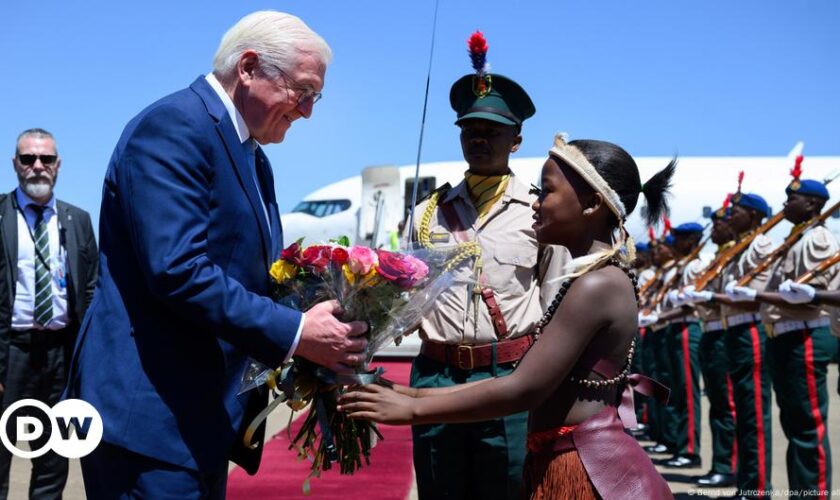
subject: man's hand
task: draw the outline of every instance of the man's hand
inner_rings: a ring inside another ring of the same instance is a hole
[[[815,288],[806,284],[800,284],[793,282],[790,280],[786,280],[780,285],[778,290],[782,298],[787,302],[794,304],[806,304],[811,302],[815,299],[816,292]]]
[[[755,301],[757,294],[757,290],[747,287],[737,286],[737,282],[731,281],[725,286],[725,291],[730,300],[737,302]]]
[[[306,312],[303,330],[295,354],[337,372],[348,372],[352,366],[362,363],[365,359],[364,351],[367,346],[367,340],[363,336],[367,329],[367,323],[360,321],[355,321],[348,323],[343,323],[334,316],[342,311],[338,301],[333,300],[319,303]]]
[[[340,396],[338,410],[347,413],[350,417],[369,420],[380,423],[392,425],[400,425],[411,424],[413,420],[415,398],[399,393],[392,389],[375,384],[370,384],[356,388]]]
[[[638,317],[638,327],[646,327],[654,324],[658,322],[658,316],[654,313],[646,314],[640,311]]]
[[[667,299],[672,305],[676,307],[680,307],[685,304],[683,298],[677,289],[672,289],[666,294]]]
[[[713,292],[709,291],[696,291],[693,285],[691,285],[684,290],[686,302],[694,304],[695,303],[699,303],[708,302],[713,300],[714,296]]]

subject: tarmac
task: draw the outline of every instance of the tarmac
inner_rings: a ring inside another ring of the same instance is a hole
[[[699,488],[694,485],[692,478],[707,473],[711,460],[711,435],[706,417],[708,409],[708,401],[704,398],[702,408],[704,415],[701,436],[701,448],[702,466],[694,469],[670,469],[658,467],[660,471],[668,482],[677,499],[713,498],[729,496],[735,493],[735,488],[723,488],[719,489]],[[828,378],[829,406],[828,433],[832,441],[831,454],[833,467],[832,478],[833,498],[840,498],[840,427],[840,396],[838,396],[838,368],[836,364],[829,366]],[[772,481],[774,491],[773,498],[788,498],[786,491],[788,487],[785,459],[787,442],[779,422],[778,411],[774,393],[772,435],[773,456]],[[14,457],[10,477],[9,500],[23,500],[27,498],[30,463],[26,460]],[[85,498],[80,466],[78,460],[71,460],[68,482],[64,492],[64,498],[68,500],[80,500]],[[272,435],[283,428],[288,421],[288,413],[279,410],[269,417],[267,435]],[[416,488],[412,487],[406,500],[417,500]],[[665,455],[655,455],[651,458],[665,458]],[[278,493],[278,497],[283,497],[282,493]]]

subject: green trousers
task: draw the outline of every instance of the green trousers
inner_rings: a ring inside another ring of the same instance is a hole
[[[700,376],[698,354],[698,347],[702,332],[698,322],[673,323],[669,328],[668,338],[668,349],[672,367],[671,403],[675,416],[673,423],[675,427],[675,442],[674,452],[679,455],[699,455],[700,451],[701,409],[700,386]]]
[[[733,387],[737,425],[738,470],[737,485],[740,490],[771,490],[772,452],[771,406],[772,395],[767,358],[765,350],[766,338],[764,327],[759,323],[752,322],[727,328],[725,339],[729,363],[729,374]]]
[[[791,331],[767,340],[768,363],[780,413],[781,424],[788,441],[786,460],[789,483],[791,490],[810,491],[831,491],[831,480],[832,470],[828,423],[828,400],[826,378],[827,366],[837,350],[837,338],[833,337],[827,327]],[[815,496],[811,493],[814,498],[827,498],[824,496]]]
[[[671,359],[669,351],[669,337],[672,325],[655,331],[649,329],[649,333],[652,337],[652,348],[654,352],[655,364],[653,379],[671,388],[671,396],[667,404],[660,404],[650,397],[649,399],[655,411],[659,438],[657,442],[666,445],[670,451],[675,451],[677,444],[677,436],[676,436],[678,416],[673,404],[674,383]]]
[[[523,493],[522,471],[526,450],[528,412],[523,412],[511,416],[479,423],[419,425],[412,427],[414,463],[419,500],[499,499],[503,500],[520,498]],[[449,366],[420,355],[414,360],[411,376],[411,386],[419,388],[446,387],[509,374],[513,371],[513,363],[502,364],[492,367],[463,370]]]
[[[635,341],[636,351],[631,363],[631,372],[644,374],[643,345],[643,337],[646,332],[646,328],[640,328],[636,336]],[[634,404],[637,422],[648,424],[647,413],[647,402],[645,398],[635,397],[634,400]]]
[[[726,330],[717,330],[703,333],[700,339],[698,350],[698,358],[703,380],[704,389],[709,403],[709,422],[712,438],[712,465],[710,470],[715,473],[734,474],[737,469],[737,458],[735,442],[736,416],[732,385],[728,375],[728,359],[725,343]]]
[[[654,341],[656,333],[652,331],[650,327],[644,327],[640,329],[641,344],[638,357],[641,361],[641,373],[653,379],[657,378],[655,349],[655,345]],[[661,429],[661,410],[659,403],[653,398],[647,398],[636,395],[635,399],[643,401],[644,408],[642,421],[648,425],[648,435],[654,442],[662,442]]]

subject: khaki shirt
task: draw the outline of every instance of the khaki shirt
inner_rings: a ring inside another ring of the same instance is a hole
[[[562,268],[571,258],[564,247],[543,244],[542,259],[538,266],[539,245],[532,228],[533,220],[532,202],[537,198],[512,174],[504,195],[481,221],[470,199],[465,180],[439,198],[439,205],[451,204],[460,219],[468,240],[478,242],[481,252],[483,284],[492,289],[508,328],[507,340],[534,332],[545,306],[553,299],[561,284],[557,282],[541,288],[540,284],[545,277],[559,276]],[[490,343],[498,339],[486,305],[480,296],[474,301],[472,284],[457,283],[439,295],[430,313],[421,322],[420,334],[422,339],[440,343],[473,345]],[[439,208],[431,218],[429,228],[431,243],[437,247],[449,247],[458,244]],[[428,200],[418,205],[415,214],[415,226],[419,231]]]
[[[656,276],[656,268],[652,266],[644,269],[639,272],[637,281],[640,289],[643,287],[651,280]]]
[[[683,287],[692,285],[696,282],[711,263],[711,259],[699,258],[692,261],[684,270],[681,285]],[[722,316],[720,304],[712,302],[692,304],[695,314],[702,322],[720,321]],[[718,277],[709,282],[705,290],[716,292],[720,289],[720,278]]]
[[[736,261],[732,263],[721,273],[724,277],[723,286],[730,282],[739,280],[754,269],[772,253],[775,247],[771,239],[764,234],[759,234],[753,240],[747,249],[743,251]],[[772,272],[772,265],[752,279],[746,286],[760,291],[765,291]],[[750,312],[754,310],[740,308],[736,306],[722,305],[723,312],[726,317]]]
[[[787,279],[795,280],[838,251],[840,244],[828,229],[821,225],[807,230],[775,266],[765,289],[769,292],[777,291],[780,284]],[[800,310],[768,304],[762,304],[761,308],[762,320],[767,326],[780,321],[799,320],[813,320],[830,315],[829,307],[821,306]],[[839,266],[835,266],[815,277],[809,284],[820,289],[828,289],[829,285],[836,279]]]

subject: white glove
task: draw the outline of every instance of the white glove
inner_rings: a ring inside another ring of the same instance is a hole
[[[692,304],[712,301],[714,297],[714,293],[710,291],[701,291],[699,292],[692,290],[685,292],[686,300]]]
[[[798,284],[788,279],[781,284],[778,290],[782,297],[785,301],[794,304],[803,304],[812,302],[815,297],[816,291],[814,287],[804,284]]]
[[[684,303],[680,296],[679,291],[675,289],[668,291],[666,296],[668,301],[669,302],[676,307],[681,307]]]
[[[757,294],[757,290],[747,287],[737,286],[737,281],[731,281],[725,286],[725,291],[730,300],[737,302],[754,301]]]
[[[649,326],[658,322],[658,316],[654,313],[644,314],[641,310],[638,315],[638,327],[645,327]]]

